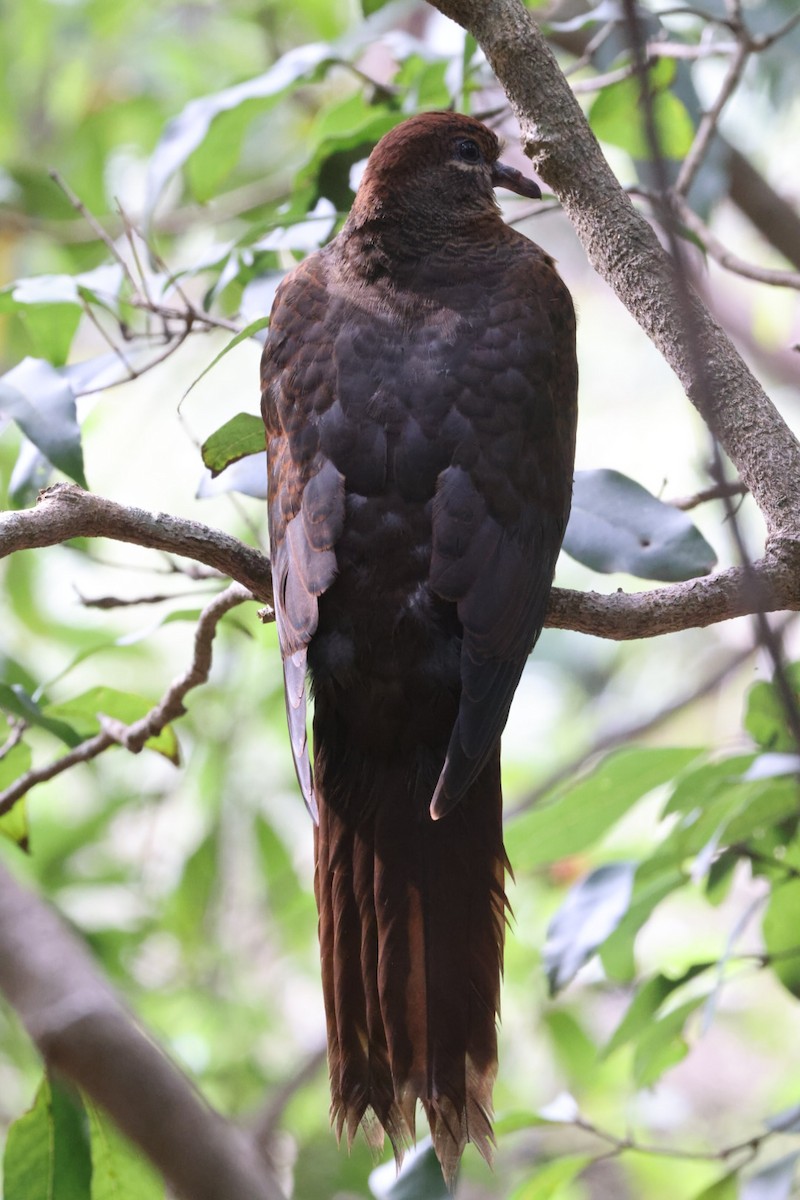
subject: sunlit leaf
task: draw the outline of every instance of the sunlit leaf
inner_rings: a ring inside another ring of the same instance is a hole
[[[643,796],[673,778],[697,756],[697,750],[681,748],[623,750],[606,758],[592,773],[554,801],[545,803],[509,822],[508,837],[516,870],[525,871],[581,851],[593,844]]]
[[[638,1087],[651,1087],[665,1071],[683,1059],[688,1052],[688,1046],[684,1033],[686,1022],[705,1001],[705,995],[694,997],[650,1024],[637,1039],[634,1055],[633,1076]]]
[[[725,1175],[695,1195],[691,1200],[736,1200],[738,1193],[739,1176],[736,1171]]]
[[[511,1194],[510,1200],[549,1200],[559,1195],[560,1190],[573,1181],[586,1167],[592,1160],[590,1155],[570,1155],[545,1163],[528,1179]]]
[[[605,573],[623,571],[638,577],[673,582],[708,574],[717,560],[714,551],[685,514],[673,506],[662,503],[633,480],[614,470],[576,471],[571,514],[564,541],[564,550],[574,558],[595,570]]]
[[[38,704],[20,684],[8,685],[0,682],[0,709],[20,718],[26,722],[46,730],[58,738],[71,748],[77,745],[82,739],[81,735],[75,727],[67,721],[47,716]]]
[[[694,965],[681,975],[673,979],[661,974],[656,975],[638,989],[620,1022],[602,1052],[603,1057],[607,1057],[622,1046],[634,1040],[650,1027],[654,1017],[665,1001],[673,992],[715,964],[703,963]]]
[[[204,140],[215,118],[250,102],[261,101],[260,109],[273,102],[294,83],[301,79],[311,79],[324,64],[335,59],[337,50],[327,42],[300,46],[287,52],[264,74],[215,94],[190,101],[179,115],[169,122],[149,163],[145,212],[149,221],[166,184]],[[256,105],[251,105],[252,112],[256,112]]]
[[[32,760],[30,747],[21,741],[8,749],[0,758],[0,792],[4,791],[30,769]],[[19,846],[26,846],[28,837],[28,826],[26,806],[24,797],[19,800],[7,811],[0,815],[0,834]]]
[[[628,907],[631,896],[635,865],[631,863],[611,863],[598,868],[571,888],[564,903],[550,922],[543,952],[543,959],[551,995],[565,987],[589,958],[616,927]]]
[[[800,999],[800,922],[797,917],[800,912],[800,879],[790,879],[773,890],[763,918],[762,929],[766,950],[770,957],[771,969],[786,989]]]
[[[52,464],[82,486],[87,486],[84,474],[80,429],[77,420],[75,396],[69,383],[61,372],[43,359],[26,358],[0,378],[0,410],[12,418],[26,436]]]
[[[772,682],[761,681],[753,684],[747,695],[744,723],[746,729],[760,747],[767,751],[785,753],[797,753],[797,747],[787,720],[784,701],[780,689]],[[795,663],[786,668],[785,672],[796,706],[800,706],[800,664]]]
[[[231,464],[249,455],[264,452],[265,438],[264,424],[261,418],[248,413],[239,413],[212,434],[204,443],[201,451],[204,464],[208,467],[214,477]]]
[[[603,87],[590,107],[589,119],[596,136],[602,141],[621,147],[637,160],[648,160],[653,157],[645,123],[645,101],[641,95],[639,81],[633,77]],[[649,74],[650,98],[660,154],[667,158],[680,159],[687,154],[694,136],[693,122],[685,106],[675,93],[667,89],[674,75],[674,65],[663,57]]]
[[[98,686],[88,690],[71,700],[55,705],[48,706],[45,710],[45,716],[65,721],[85,739],[100,731],[100,715],[119,721],[126,725],[131,724],[145,716],[151,709],[153,703],[144,697],[105,686]],[[179,749],[175,732],[171,725],[167,725],[159,734],[148,739],[145,744],[147,748],[157,751],[176,765],[179,761]]]
[[[3,1200],[89,1200],[91,1165],[83,1108],[78,1097],[60,1085],[45,1078],[38,1089],[32,1108],[12,1125],[8,1133],[4,1160],[3,1181]]]
[[[91,1185],[91,1200],[163,1200],[165,1193],[163,1181],[146,1159],[127,1139],[123,1137],[107,1116],[93,1104],[87,1104],[91,1139],[92,1180]]]

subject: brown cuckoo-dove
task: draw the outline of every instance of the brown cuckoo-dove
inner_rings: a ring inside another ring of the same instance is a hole
[[[541,194],[533,182],[500,161],[495,133],[473,118],[439,111],[410,118],[385,135],[370,157],[351,212],[339,236],[292,270],[277,292],[262,364],[263,413],[267,431],[272,571],[291,740],[298,777],[315,822],[315,878],[334,1124],[350,1140],[360,1124],[375,1148],[387,1132],[398,1158],[414,1136],[416,1103],[421,1102],[446,1179],[451,1186],[466,1142],[490,1156],[492,1088],[497,1066],[497,1019],[506,909],[501,813],[500,739],[523,667],[541,629],[571,500],[576,412],[575,320],[569,295],[546,252],[503,222],[493,191],[498,185],[533,199]],[[306,673],[314,700],[312,772],[306,740]]]

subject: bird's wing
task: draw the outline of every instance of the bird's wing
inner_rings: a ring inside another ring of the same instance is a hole
[[[453,366],[460,379],[457,405],[472,431],[439,479],[433,512],[433,543],[430,584],[441,597],[455,602],[463,629],[460,707],[430,811],[442,817],[466,791],[500,738],[523,667],[543,625],[556,561],[567,522],[571,498],[577,383],[574,312],[569,294],[546,256],[533,247],[523,257],[524,274],[510,272],[506,290],[495,296],[469,353]]]
[[[332,584],[337,568],[334,546],[341,533],[344,519],[344,479],[320,449],[318,418],[330,405],[331,375],[326,369],[332,349],[325,319],[326,291],[324,261],[316,254],[299,265],[282,283],[276,295],[261,366],[262,410],[267,432],[269,524],[275,614],[283,661],[287,714],[296,773],[309,811],[318,820],[307,744],[305,683],[307,648],[318,625],[318,597]]]

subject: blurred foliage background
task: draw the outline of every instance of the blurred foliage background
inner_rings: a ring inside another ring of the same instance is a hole
[[[29,505],[44,482],[67,476],[116,501],[192,517],[262,546],[267,538],[259,459],[245,459],[212,481],[199,447],[238,412],[258,413],[259,327],[282,271],[334,233],[351,203],[359,166],[381,133],[416,110],[453,105],[489,117],[510,138],[506,157],[524,166],[504,100],[470,38],[423,3],[238,0],[33,0],[3,6],[0,33],[0,397],[0,485],[4,509]],[[800,846],[794,749],[748,620],[623,645],[546,630],[521,684],[504,741],[508,852],[515,867],[496,1095],[498,1150],[494,1173],[468,1152],[459,1197],[775,1200],[794,1194],[800,1131]],[[138,757],[117,749],[37,786],[0,819],[0,855],[65,914],[144,1022],[222,1112],[256,1123],[279,1165],[286,1190],[305,1200],[388,1195],[395,1171],[377,1173],[365,1144],[339,1151],[328,1126],[310,824],[296,789],[286,738],[277,638],[248,603],[222,621],[210,684],[191,694],[188,715]],[[189,660],[198,609],[221,584],[157,553],[118,543],[78,541],[5,559],[0,681],[2,789],[96,730],[98,710],[130,721],[156,701]],[[591,268],[558,206],[503,199],[506,215],[554,254],[577,302],[582,381],[578,468],[619,470],[666,501],[707,487],[708,435],[660,358]],[[743,258],[780,268],[787,260],[733,200],[732,148],[786,200],[800,196],[800,107],[795,78],[800,26],[750,60],[689,198],[705,223]],[[621,180],[645,186],[649,173],[629,81],[591,83],[626,61],[615,5],[568,0],[537,11]],[[709,0],[700,12],[647,0],[651,32],[696,54],[658,59],[659,121],[665,148],[677,164],[724,75],[732,5]],[[698,284],[796,430],[798,294],[726,273],[695,245]],[[35,1096],[53,1137],[89,1146],[97,1125],[70,1122],[42,1089],[40,1065],[12,1011],[0,1005],[0,1124],[12,1148]],[[605,591],[649,586],[623,573],[604,575],[563,556],[556,583]],[[62,1167],[60,1196],[121,1196],[88,1149],[95,1168]],[[692,519],[725,567],[735,559],[721,503],[693,509]],[[769,32],[792,20],[796,0],[755,0],[742,10],[752,31]],[[162,1196],[163,1184],[119,1148],[131,1196]],[[764,533],[755,505],[745,496],[737,516],[754,557]],[[17,1168],[18,1152],[8,1149],[5,1200],[29,1200]],[[440,1196],[421,1156],[404,1196]],[[203,374],[241,329],[254,328]]]

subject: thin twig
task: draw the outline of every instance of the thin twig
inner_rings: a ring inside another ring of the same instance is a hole
[[[35,785],[49,780],[79,764],[89,762],[114,745],[120,745],[133,753],[139,753],[150,738],[158,736],[169,723],[185,713],[184,700],[189,691],[205,683],[210,673],[212,658],[212,644],[220,619],[232,608],[255,597],[238,583],[232,583],[203,609],[196,628],[192,661],[188,669],[171,684],[160,701],[142,718],[130,725],[98,715],[102,732],[82,742],[65,755],[42,767],[34,768],[26,772],[0,794],[0,815],[6,812]]]
[[[727,249],[720,241],[713,232],[690,207],[683,197],[676,193],[673,202],[679,218],[689,231],[697,237],[706,253],[722,267],[734,273],[757,282],[800,290],[800,272],[780,269],[762,267],[748,262]]]
[[[712,140],[716,133],[720,117],[724,108],[740,81],[750,54],[750,45],[743,39],[738,45],[714,104],[702,117],[690,150],[683,162],[673,189],[675,196],[683,196],[687,194],[704,160]]]
[[[62,191],[71,205],[83,218],[89,225],[98,237],[106,246],[112,257],[120,266],[127,280],[133,291],[137,291],[136,282],[124,257],[120,252],[113,239],[72,189],[57,169],[51,168],[48,174]]]
[[[723,483],[718,483],[701,490],[693,495],[669,500],[670,505],[682,511],[689,511],[704,503],[725,498],[725,497],[744,496],[748,494],[748,488],[740,481],[732,481]]]

